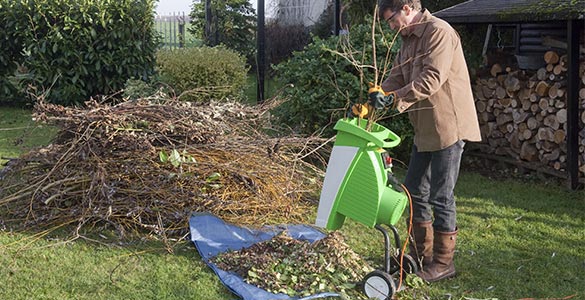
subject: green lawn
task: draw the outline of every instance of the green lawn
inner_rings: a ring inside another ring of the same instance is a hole
[[[493,180],[472,172],[463,171],[456,190],[460,231],[456,256],[458,277],[443,282],[407,289],[399,294],[399,299],[570,299],[585,299],[585,191],[568,191],[564,186],[539,181]],[[81,239],[69,242],[59,231],[40,234],[29,232],[13,233],[0,216],[0,299],[231,299],[235,298],[203,263],[192,244],[187,241],[179,241],[173,248],[172,254],[165,250],[163,243],[149,238],[121,243],[113,240],[107,232],[86,233],[98,242]],[[48,142],[52,132],[31,123],[27,111],[1,108],[0,128],[9,130],[0,131],[0,156],[14,156],[34,145]],[[341,230],[354,250],[376,265],[380,265],[382,260],[383,242],[379,232],[348,220]],[[402,219],[397,226],[404,236],[405,229]],[[24,137],[22,144],[13,147],[13,141]]]
[[[36,146],[48,144],[57,130],[41,124],[36,124],[31,117],[31,111],[27,109],[4,107],[0,107],[0,165],[6,162],[8,158],[16,158],[22,153]]]
[[[169,254],[161,244],[154,242],[139,242],[121,245],[113,244],[109,246],[86,242],[82,240],[66,243],[57,235],[51,234],[33,242],[34,235],[27,233],[19,234],[2,231],[0,235],[0,275],[2,279],[0,286],[0,299],[86,299],[90,300],[137,299],[229,299],[233,298],[228,290],[220,284],[214,275],[201,260],[190,242],[181,242],[174,247],[174,254]],[[98,237],[103,242],[111,242]]]
[[[247,77],[246,87],[244,91],[244,95],[248,103],[253,104],[257,104],[258,86],[257,75],[252,74]],[[275,94],[279,91],[280,87],[278,82],[274,79],[266,77],[264,83],[264,88],[265,100],[275,96]]]

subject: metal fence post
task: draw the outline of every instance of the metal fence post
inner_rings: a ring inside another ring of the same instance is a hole
[[[257,30],[257,102],[260,103],[264,101],[265,66],[265,59],[266,61],[265,52],[265,1],[263,0],[258,0],[257,5],[258,5]]]
[[[184,48],[185,44],[185,14],[183,11],[183,16],[179,16],[178,19],[179,41],[179,48]]]

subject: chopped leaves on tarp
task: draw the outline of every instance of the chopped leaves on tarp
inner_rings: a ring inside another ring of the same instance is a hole
[[[371,267],[345,244],[340,234],[336,232],[327,234],[313,226],[304,224],[286,224],[266,226],[256,229],[227,223],[215,216],[208,213],[194,213],[190,219],[190,236],[202,258],[228,288],[244,300],[303,299],[364,299],[364,296],[356,285]]]
[[[339,232],[332,232],[322,239],[312,242],[292,238],[284,231],[271,239],[237,251],[223,252],[210,260],[221,269],[232,271],[241,276],[247,283],[252,284],[273,293],[282,293],[292,296],[306,296],[328,291],[354,294],[353,300],[357,295],[355,289],[357,283],[361,281],[366,274],[373,270],[364,260],[347,246]]]

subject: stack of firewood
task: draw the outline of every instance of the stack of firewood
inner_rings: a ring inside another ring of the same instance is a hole
[[[530,162],[538,162],[558,170],[566,169],[567,151],[566,137],[567,133],[567,74],[568,64],[566,55],[560,55],[554,51],[549,51],[544,54],[544,66],[535,71],[516,69],[498,64],[494,64],[489,71],[490,75],[483,78],[479,78],[473,86],[477,111],[481,127],[483,138],[482,152],[512,157],[518,160]],[[585,61],[581,60],[579,69],[580,83],[579,100],[580,98],[579,151],[580,172],[585,173]]]

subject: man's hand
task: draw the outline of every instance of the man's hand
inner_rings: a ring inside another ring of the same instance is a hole
[[[396,96],[395,92],[384,92],[381,86],[376,86],[370,83],[370,87],[368,91],[369,99],[370,104],[377,109],[382,109],[389,106],[393,105]]]
[[[357,103],[352,105],[351,110],[353,116],[361,118],[364,118],[372,111],[371,106],[371,105],[367,103],[363,104]]]

